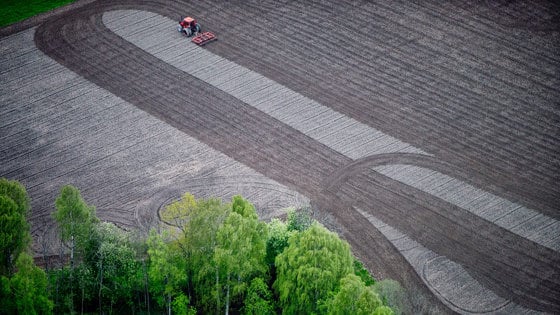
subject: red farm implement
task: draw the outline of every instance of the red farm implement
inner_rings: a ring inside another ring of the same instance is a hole
[[[202,32],[193,37],[191,41],[196,44],[200,46],[201,46],[212,41],[217,40],[217,38],[214,33],[208,32]]]
[[[193,35],[195,36],[190,40],[194,43],[200,46],[217,39],[216,35],[210,32],[202,32],[200,24],[192,17],[186,17],[179,22],[179,26],[177,28],[178,32],[184,33],[188,37]]]

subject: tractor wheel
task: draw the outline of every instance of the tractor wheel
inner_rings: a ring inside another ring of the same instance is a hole
[[[184,30],[187,37],[190,37],[192,34],[192,32],[190,28],[185,28]]]
[[[199,33],[201,32],[201,27],[199,23],[197,23],[196,26],[196,32]]]
[[[183,31],[183,28],[179,25],[178,27],[177,25],[177,30],[179,33]]]

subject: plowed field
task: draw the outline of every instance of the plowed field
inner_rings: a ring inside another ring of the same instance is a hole
[[[466,313],[507,313],[560,312],[560,6],[544,1],[347,1],[105,1],[81,2],[69,9],[1,30],[0,91],[0,175],[24,182],[32,198],[35,250],[48,253],[55,238],[50,215],[60,184],[78,185],[88,202],[97,206],[99,215],[122,226],[146,228],[153,224],[159,208],[186,190],[202,196],[217,195],[226,198],[240,192],[257,204],[262,217],[272,217],[280,207],[311,202],[318,218],[326,220],[350,242],[356,254],[377,277],[397,279],[427,303],[424,310]],[[204,29],[214,32],[220,39],[200,49],[175,30],[175,23],[186,13],[197,18]]]

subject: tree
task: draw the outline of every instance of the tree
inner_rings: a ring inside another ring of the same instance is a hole
[[[182,293],[182,288],[186,286],[187,281],[186,266],[186,260],[180,256],[180,252],[173,248],[164,241],[164,237],[152,229],[147,240],[149,260],[149,264],[148,273],[150,290],[159,306],[165,306],[168,314],[171,314],[172,308],[186,312],[188,311],[188,297]]]
[[[4,178],[0,178],[0,195],[6,196],[13,200],[16,204],[18,208],[17,211],[22,214],[26,215],[30,207],[30,201],[24,186],[18,182],[14,180],[8,180]]]
[[[82,263],[77,266],[73,272],[73,275],[77,282],[77,288],[79,289],[80,301],[80,306],[81,314],[85,313],[84,312],[85,303],[91,301],[95,297],[94,290],[96,284],[95,273],[89,265]]]
[[[93,231],[94,225],[98,220],[95,214],[95,208],[92,206],[88,206],[81,196],[79,191],[75,186],[69,185],[62,187],[60,195],[55,201],[56,211],[52,214],[57,223],[60,230],[61,240],[65,242],[70,242],[69,246],[71,250],[71,267],[74,263],[74,252],[77,244],[78,249],[84,249]]]
[[[53,303],[48,299],[47,290],[47,279],[43,270],[35,266],[32,257],[25,253],[21,253],[18,258],[16,263],[17,271],[10,280],[10,284],[15,308],[19,314],[51,314],[53,309]]]
[[[328,307],[328,314],[334,315],[353,314],[360,315],[375,314],[378,308],[383,307],[382,302],[378,295],[370,288],[365,286],[365,285],[359,277],[353,274],[349,274],[340,281],[341,285],[340,288],[332,300],[327,303]]]
[[[179,292],[173,301],[172,306],[173,313],[177,315],[195,315],[197,310],[193,309],[195,308],[189,307],[189,300],[187,296],[181,292]]]
[[[213,259],[214,255],[214,249],[217,244],[217,231],[231,211],[231,206],[224,204],[218,199],[206,199],[196,200],[196,204],[191,213],[184,229],[184,237],[179,240],[178,244],[183,251],[183,255],[187,261],[187,269],[189,282],[189,297],[191,293],[195,298],[197,307],[206,314],[216,310],[216,300],[220,300],[220,296],[216,296],[217,291],[215,286],[218,269]]]
[[[95,267],[97,271],[99,281],[98,288],[98,297],[100,305],[100,311],[104,301],[108,300],[111,312],[114,305],[118,304],[122,306],[127,305],[130,309],[135,306],[133,299],[133,292],[141,286],[142,281],[137,270],[140,269],[140,264],[136,259],[136,253],[129,243],[128,234],[113,224],[105,222],[96,225],[96,235],[100,240],[96,255],[97,259]]]
[[[295,234],[289,239],[289,246],[276,258],[277,276],[274,287],[279,294],[279,303],[285,314],[302,313],[310,314],[318,312],[318,306],[325,302],[338,286],[341,279],[353,271],[353,260],[348,243],[342,240],[335,234],[327,230],[316,221],[305,231]]]
[[[11,314],[15,313],[15,304],[13,300],[11,289],[10,278],[4,276],[0,276],[0,314]]]
[[[58,269],[51,271],[51,282],[56,289],[56,313],[74,313],[78,308],[89,313],[97,308],[99,311],[112,313],[114,306],[118,307],[116,312],[133,312],[139,306],[135,298],[137,293],[143,291],[143,275],[141,265],[135,248],[131,245],[129,233],[108,222],[91,223],[91,234],[81,248],[85,257],[74,266]]]
[[[161,217],[163,221],[180,229],[185,234],[185,229],[189,220],[192,215],[196,210],[197,205],[197,201],[193,195],[189,193],[185,193],[179,200],[173,202],[165,207],[165,208],[161,213]]]
[[[267,266],[264,259],[266,254],[266,243],[267,235],[266,224],[259,221],[254,207],[251,203],[239,196],[234,196],[232,202],[232,210],[222,226],[217,230],[217,243],[214,251],[214,255],[213,259],[217,267],[218,273],[216,281],[216,290],[221,291],[224,287],[224,313],[228,315],[232,298],[243,296],[246,290],[251,277],[264,275],[267,270]]]
[[[303,231],[310,227],[313,222],[310,206],[300,208],[296,209],[290,207],[287,212],[287,226],[289,231]]]
[[[289,231],[287,225],[283,222],[278,219],[274,218],[268,224],[268,229],[269,233],[268,239],[266,245],[266,261],[269,266],[273,266],[276,258],[288,245],[288,241],[290,236],[296,232]]]
[[[9,276],[14,272],[14,260],[30,245],[31,239],[29,229],[29,225],[25,219],[29,210],[29,199],[25,189],[21,184],[16,181],[10,181],[4,178],[0,178],[0,275]]]
[[[272,299],[272,293],[268,287],[262,277],[257,277],[252,280],[248,289],[246,298],[244,300],[244,304],[243,313],[249,315],[268,315],[275,314],[274,309],[274,305]]]
[[[393,315],[395,314],[392,309],[388,306],[379,306],[381,307],[377,307],[373,313],[373,315]]]
[[[354,268],[354,274],[358,276],[363,281],[366,286],[370,286],[376,283],[374,279],[369,272],[365,269],[363,265],[359,260],[355,259],[353,264]]]
[[[372,288],[380,297],[383,302],[383,304],[389,306],[393,310],[395,314],[407,314],[412,313],[413,308],[409,300],[408,294],[406,292],[403,288],[396,280],[386,279],[381,281],[376,282],[372,287]]]
[[[93,234],[94,236],[94,224],[98,222],[95,212],[95,208],[87,205],[81,196],[79,191],[76,187],[69,185],[63,186],[60,193],[55,202],[56,210],[52,215],[58,225],[60,233],[61,241],[66,242],[68,247],[70,247],[70,280],[69,278],[70,290],[69,295],[65,296],[65,300],[70,302],[70,310],[74,309],[73,303],[74,299],[74,277],[73,273],[75,264],[74,260],[76,247],[82,254]]]

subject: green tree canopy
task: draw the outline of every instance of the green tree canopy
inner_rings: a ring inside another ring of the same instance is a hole
[[[342,240],[334,233],[330,232],[316,221],[306,230],[292,236],[289,240],[289,246],[276,258],[277,276],[274,287],[279,294],[279,302],[285,314],[303,313],[309,314],[318,312],[319,306],[327,300],[330,294],[336,291],[341,279],[353,271],[353,260],[348,243]]]
[[[130,244],[128,234],[112,223],[104,222],[95,225],[95,237],[99,238],[99,246],[95,255],[96,259],[94,268],[97,272],[98,286],[98,297],[100,304],[107,305],[111,308],[118,303],[127,304],[131,309],[134,304],[132,297],[132,291],[142,283],[136,271],[140,268],[140,264],[136,257],[136,253]]]
[[[289,208],[287,211],[287,226],[289,231],[303,231],[310,227],[313,222],[313,219],[311,213],[311,208],[308,206],[296,209],[294,208]]]
[[[214,255],[213,259],[218,269],[218,277],[223,277],[223,279],[217,279],[216,287],[219,291],[223,289],[225,314],[229,313],[230,299],[244,295],[251,277],[264,275],[267,270],[267,266],[265,262],[267,233],[266,224],[260,221],[252,204],[240,196],[234,196],[232,202],[232,210],[223,224],[217,231],[217,243],[214,251]],[[216,294],[222,294],[221,291]]]
[[[148,273],[150,290],[158,304],[162,307],[166,307],[169,311],[172,307],[185,309],[182,307],[188,305],[188,298],[182,294],[182,289],[187,286],[186,261],[181,255],[181,252],[174,248],[170,242],[164,240],[165,234],[162,236],[152,229],[147,240],[149,260],[149,266]]]
[[[375,314],[378,308],[383,307],[382,302],[378,295],[369,287],[367,287],[359,277],[354,274],[348,274],[347,276],[341,279],[341,285],[339,290],[332,300],[327,303],[328,307],[328,314],[337,315],[351,314],[360,315]]]
[[[13,180],[8,180],[4,178],[0,178],[0,195],[8,197],[16,203],[17,207],[17,211],[25,216],[30,208],[30,201],[26,191],[25,187],[17,181]]]
[[[374,279],[369,272],[365,269],[363,265],[359,260],[355,259],[354,260],[354,265],[353,263],[354,269],[354,273],[363,281],[366,286],[370,286],[376,283]]]
[[[386,280],[379,281],[374,284],[372,288],[380,297],[383,302],[383,304],[389,307],[393,310],[395,314],[408,314],[413,312],[411,304],[408,295],[404,289],[397,281],[389,279],[384,279]]]
[[[266,245],[266,261],[269,266],[273,266],[275,262],[276,257],[288,246],[288,241],[291,235],[296,233],[288,230],[287,224],[278,219],[274,218],[268,224],[268,229],[269,233],[268,239]]]
[[[274,304],[272,298],[272,293],[265,282],[262,277],[257,277],[252,280],[248,289],[247,295],[244,301],[244,306],[243,313],[249,315],[270,315],[275,314],[274,309]]]
[[[231,211],[231,205],[223,204],[220,199],[212,198],[210,199],[197,199],[195,204],[189,211],[188,220],[186,220],[186,226],[182,229],[184,233],[182,238],[178,240],[178,244],[183,252],[186,262],[188,277],[190,283],[189,290],[195,298],[197,304],[197,308],[207,313],[215,311],[217,307],[216,298],[216,281],[217,267],[213,259],[214,255],[214,250],[217,244],[217,232]],[[180,203],[184,201],[180,200],[175,203]]]
[[[77,188],[71,185],[67,185],[61,188],[60,194],[55,202],[56,210],[53,214],[53,217],[56,221],[60,230],[61,239],[66,242],[70,241],[71,255],[72,260],[75,248],[83,251],[86,247],[91,237],[94,233],[94,224],[99,221],[95,213],[95,207],[87,205]]]
[[[166,223],[174,226],[180,229],[185,234],[185,229],[190,218],[196,210],[197,205],[197,201],[193,195],[189,193],[185,193],[180,199],[175,201],[168,205],[161,211],[160,215],[162,220]]]
[[[29,228],[26,218],[29,208],[29,200],[26,190],[21,184],[16,181],[11,181],[4,178],[0,178],[0,275],[9,276],[13,273],[15,259],[30,245],[31,239]]]
[[[151,230],[148,237],[137,244],[131,241],[131,234],[110,223],[97,221],[94,208],[87,205],[73,186],[65,186],[56,202],[57,210],[53,215],[60,225],[61,239],[74,240],[84,255],[76,267],[52,271],[51,293],[56,294],[56,313],[71,313],[76,311],[79,304],[84,312],[132,313],[149,311],[182,314],[196,314],[195,308],[202,313],[273,314],[280,310],[286,314],[364,314],[393,315],[392,310],[383,302],[393,300],[393,286],[378,286],[361,263],[352,256],[349,245],[317,222],[310,224],[311,218],[308,210],[300,214],[292,213],[286,223],[273,219],[269,224],[259,221],[254,205],[237,195],[227,205],[218,199],[196,199],[188,193],[166,207],[160,214],[168,229],[161,233]],[[0,297],[13,296],[12,284],[9,278],[0,276]],[[1,308],[16,310],[16,298],[2,299]],[[12,199],[0,199],[8,210],[17,208]],[[384,295],[378,294],[373,288],[382,291]],[[277,295],[272,295],[271,284],[275,291]],[[28,301],[28,297],[22,295],[22,299]],[[372,288],[365,284],[376,284]]]
[[[17,271],[10,280],[11,291],[13,300],[13,304],[18,314],[52,314],[53,304],[49,299],[47,293],[47,279],[43,270],[35,266],[32,257],[25,253],[21,253],[18,258],[16,263]]]
[[[395,314],[392,309],[388,306],[382,305],[384,306],[381,306],[377,307],[373,313],[373,315],[391,315]]]

